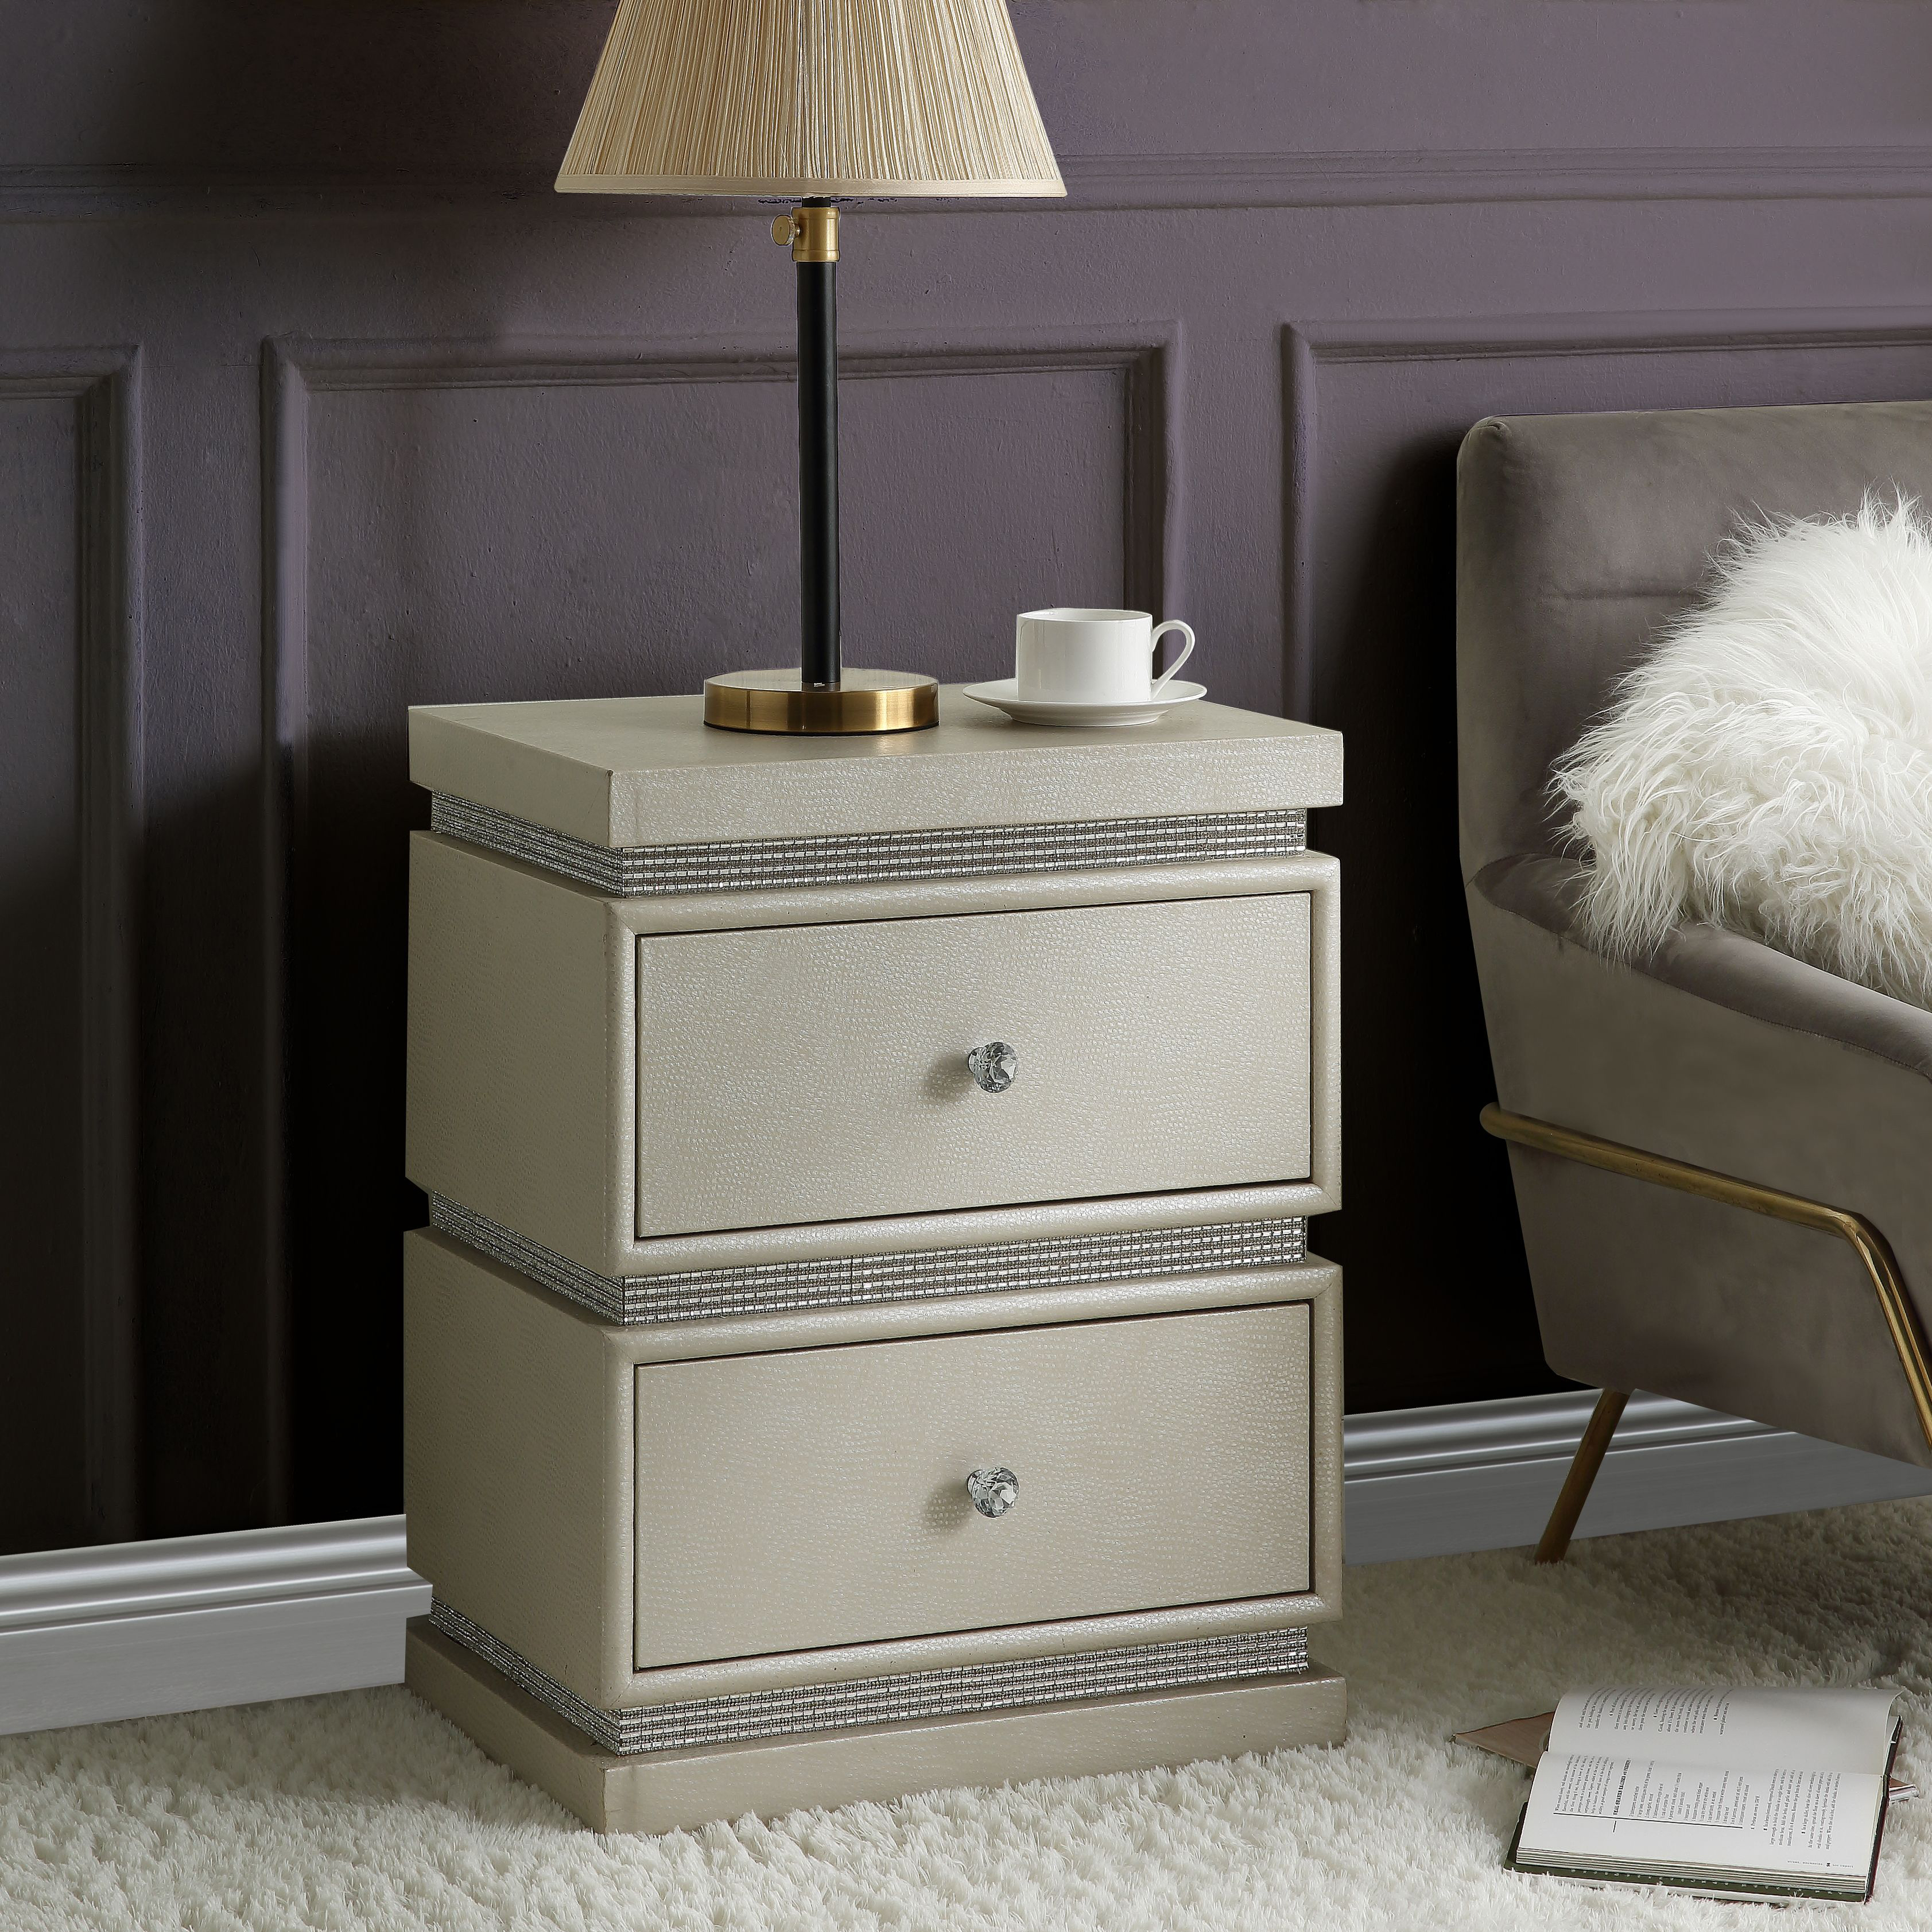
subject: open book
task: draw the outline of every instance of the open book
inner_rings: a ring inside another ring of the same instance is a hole
[[[1516,1869],[1598,1882],[1660,1885],[1718,1896],[1865,1899],[1870,1894],[1898,1736],[1893,1693],[1881,1689],[1601,1690],[1573,1693],[1559,1703],[1507,1862]]]

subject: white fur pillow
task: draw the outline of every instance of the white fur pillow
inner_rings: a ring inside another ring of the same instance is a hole
[[[1856,520],[1792,521],[1748,530],[1724,549],[1714,586],[1702,604],[1675,622],[1618,688],[1614,707],[1556,764],[1552,790],[1574,808],[1570,824],[1593,860],[1582,913],[1584,932],[1602,950],[1625,958],[1652,952],[1680,922],[1704,920],[1738,929],[1840,976],[1932,1007],[1932,532],[1911,500],[1884,505],[1868,498]]]

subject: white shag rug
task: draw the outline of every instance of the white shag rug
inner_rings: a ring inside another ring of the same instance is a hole
[[[1588,1889],[1504,1873],[1498,1863],[1526,1788],[1527,1773],[1449,1742],[1451,1730],[1548,1708],[1563,1690],[1586,1681],[1883,1682],[1907,1694],[1901,1772],[1932,1787],[1932,1498],[1579,1543],[1565,1566],[1537,1570],[1522,1551],[1384,1565],[1348,1573],[1345,1619],[1318,1633],[1317,1654],[1349,1672],[1353,1723],[1347,1744],[1186,1768],[935,1796],[651,1839],[601,1839],[487,1759],[401,1688],[0,1740],[0,1924],[9,1932],[77,1928],[230,1932],[232,1928],[1016,1928],[1294,1931],[1293,1928],[1722,1928],[1805,1923],[1882,1932],[1932,1924],[1932,1795],[1894,1809],[1870,1906],[1801,1907],[1797,1921],[1763,1906]]]
[[[1671,626],[1618,686],[1611,710],[1555,765],[1552,792],[1574,809],[1570,828],[1591,854],[1582,928],[1598,949],[1625,958],[1652,952],[1680,922],[1700,920],[1735,928],[1841,977],[1932,1007],[1932,530],[1910,500],[1884,506],[1869,498],[1856,518],[1790,521],[1747,530],[1725,548],[1710,593]]]

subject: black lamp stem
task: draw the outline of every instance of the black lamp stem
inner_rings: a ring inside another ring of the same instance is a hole
[[[826,208],[832,239],[830,259],[804,260],[795,254],[797,298],[801,529],[801,673],[806,687],[836,688],[841,679],[836,286],[836,208],[828,204],[813,202],[806,208]]]
[[[796,275],[800,428],[801,623],[799,670],[730,671],[706,679],[704,717],[707,726],[746,731],[849,736],[920,730],[938,722],[938,685],[929,675],[885,669],[843,668],[841,662],[836,293],[838,212],[836,202],[823,199],[801,202],[772,222],[772,240],[791,249]]]

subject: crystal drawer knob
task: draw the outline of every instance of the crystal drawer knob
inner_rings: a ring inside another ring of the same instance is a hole
[[[976,1083],[984,1091],[996,1094],[1004,1092],[1012,1085],[1017,1075],[1018,1056],[1015,1048],[1005,1042],[994,1041],[975,1048],[967,1055],[967,1064]]]
[[[1010,1510],[1016,1502],[1018,1486],[1017,1477],[1010,1468],[998,1467],[975,1469],[967,1479],[965,1487],[976,1510],[987,1518],[997,1519]]]

